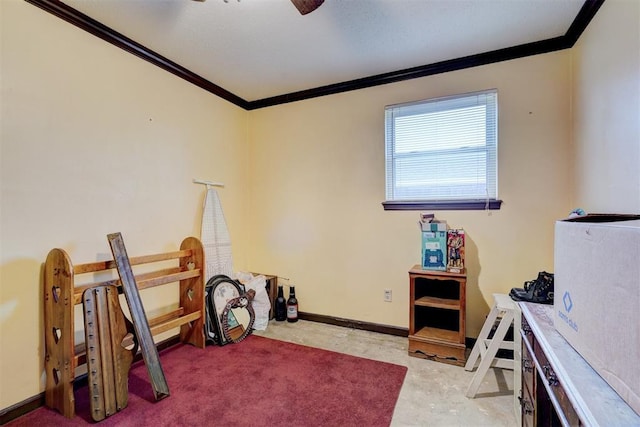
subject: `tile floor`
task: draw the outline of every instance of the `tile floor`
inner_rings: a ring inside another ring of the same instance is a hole
[[[395,336],[301,320],[295,323],[279,322],[271,320],[266,331],[254,331],[256,335],[315,347],[406,366],[408,370],[395,410],[391,426],[517,426],[513,400],[513,370],[491,369],[486,375],[476,397],[472,400],[465,397],[466,389],[473,376],[473,372],[467,372],[461,367],[408,356],[408,339]]]

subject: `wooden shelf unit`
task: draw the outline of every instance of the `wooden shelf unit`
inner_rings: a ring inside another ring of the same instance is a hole
[[[453,273],[442,271],[425,270],[420,265],[416,265],[409,271],[410,285],[410,315],[409,338],[409,355],[462,366],[466,361],[465,331],[466,313],[466,273]]]
[[[76,279],[79,275],[85,280],[92,280],[111,270],[116,271],[115,260],[73,265],[67,253],[63,249],[55,248],[50,251],[45,264],[44,281],[45,341],[45,369],[46,373],[45,400],[46,406],[57,410],[69,419],[75,416],[75,402],[73,388],[76,368],[86,363],[85,343],[75,344],[74,306],[82,303],[82,297],[85,290],[104,285],[115,285],[121,290],[120,279],[97,281],[75,286]],[[205,348],[204,323],[205,318],[204,287],[204,251],[201,242],[195,236],[184,239],[178,251],[129,258],[131,266],[144,265],[147,269],[159,268],[156,270],[135,275],[136,283],[140,290],[171,283],[179,282],[179,308],[157,317],[148,319],[151,335],[155,335],[180,327],[180,340],[200,348]],[[178,266],[167,268],[165,261],[177,260]],[[132,343],[132,337],[128,337],[122,344],[126,346]],[[162,263],[162,267],[158,267],[157,263]]]

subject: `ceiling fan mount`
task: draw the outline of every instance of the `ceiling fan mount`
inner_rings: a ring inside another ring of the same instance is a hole
[[[293,4],[302,15],[305,15],[317,9],[321,5],[323,4],[324,0],[290,0]],[[206,0],[193,0],[203,2]],[[226,3],[230,0],[222,0]]]
[[[291,1],[297,9],[303,16],[317,9],[321,5],[323,4],[324,0],[291,0]]]

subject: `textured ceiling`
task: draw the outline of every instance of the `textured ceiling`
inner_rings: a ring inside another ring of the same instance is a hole
[[[63,0],[64,3],[247,101],[252,101],[477,54],[565,35],[580,10],[585,0],[327,0],[316,10],[304,16],[287,0],[209,0],[202,2],[187,0]]]

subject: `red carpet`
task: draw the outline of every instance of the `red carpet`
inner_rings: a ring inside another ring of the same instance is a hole
[[[99,422],[98,426],[271,426],[278,425],[301,426],[345,426],[349,425],[388,426],[406,373],[406,367],[283,342],[252,335],[238,344],[229,344],[223,347],[209,346],[204,350],[185,345],[178,345],[160,353],[160,358],[171,394],[168,398],[155,402],[145,366],[140,362],[133,365],[129,377],[129,407]],[[49,408],[40,408],[8,424],[8,426],[67,426],[95,424],[90,418],[87,387],[76,390],[76,417],[70,421]]]

